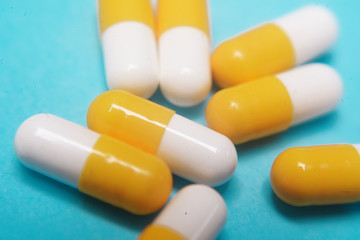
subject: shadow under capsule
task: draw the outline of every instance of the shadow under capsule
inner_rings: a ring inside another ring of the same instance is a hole
[[[17,160],[15,155],[13,161],[17,161],[16,167],[16,171],[18,174],[22,183],[28,186],[35,191],[39,192],[52,198],[62,201],[80,211],[84,211],[108,221],[139,232],[153,221],[159,210],[157,212],[147,215],[136,215],[92,197],[82,193],[76,189],[46,176],[42,174],[27,168]]]
[[[233,185],[236,185],[237,177],[236,171],[233,176],[226,182],[218,186],[214,186],[212,187],[216,190],[224,197],[228,191],[232,191],[231,188],[235,186]],[[183,188],[184,187],[191,184],[197,184],[196,182],[192,182],[181,177],[174,175],[173,176],[173,188],[176,192]]]
[[[307,63],[304,64],[313,63],[319,63],[328,64],[328,65],[332,63],[334,58],[334,55],[332,51],[327,51],[327,52],[319,56]]]
[[[197,119],[203,119],[207,101],[205,100],[198,104],[194,106],[190,107],[181,107],[174,105],[167,100],[162,93],[160,89],[161,88],[158,88],[155,93],[149,100],[165,107],[173,110],[178,114],[184,117],[188,118],[192,120]]]
[[[306,206],[298,207],[290,205],[286,203],[279,199],[273,191],[270,183],[270,179],[264,180],[263,189],[264,196],[268,202],[272,205],[275,210],[284,217],[291,220],[310,220],[308,219],[317,220],[322,219],[335,218],[340,215],[358,214],[358,212],[360,209],[360,203],[340,204],[333,205],[313,206]]]
[[[338,112],[336,111],[330,113],[308,121],[292,127],[282,132],[269,136],[258,139],[253,140],[245,143],[236,145],[237,152],[242,154],[251,151],[268,146],[272,144],[282,144],[285,140],[287,145],[291,139],[301,139],[307,137],[311,137],[311,135],[330,129],[337,124],[339,116]]]

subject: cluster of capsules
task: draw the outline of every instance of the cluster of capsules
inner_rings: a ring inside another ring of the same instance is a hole
[[[172,188],[172,173],[196,183],[180,189],[173,199],[165,206],[153,223],[142,232],[138,239],[214,239],[224,225],[227,217],[226,205],[220,194],[210,186],[219,186],[231,178],[237,165],[237,153],[234,145],[274,134],[329,112],[336,107],[342,96],[342,81],[337,72],[325,64],[313,63],[296,67],[322,54],[330,48],[336,39],[338,30],[336,19],[328,9],[320,6],[308,6],[277,19],[260,25],[223,42],[210,54],[210,39],[207,0],[158,0],[156,25],[151,2],[147,0],[98,0],[99,24],[107,80],[110,90],[99,95],[90,105],[87,115],[88,129],[50,114],[38,114],[27,119],[19,128],[15,137],[15,151],[19,159],[27,166],[73,187],[87,194],[136,214],[147,214],[157,211],[168,201]],[[271,184],[276,195],[287,203],[297,206],[352,202],[360,199],[360,180],[356,177],[360,167],[360,145],[339,145],[292,148],[281,153],[275,161],[271,171]],[[186,107],[196,105],[206,98],[211,88],[212,76],[219,87],[224,88],[213,95],[207,106],[205,115],[209,128],[181,116],[169,109],[147,100],[156,90],[159,84],[165,97],[173,104]]]

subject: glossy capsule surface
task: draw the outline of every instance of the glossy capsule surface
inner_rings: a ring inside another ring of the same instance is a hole
[[[158,18],[157,23],[157,29],[159,49],[159,66],[160,88],[167,100],[176,105],[184,107],[188,107],[193,106],[201,102],[206,98],[210,91],[212,82],[210,67],[210,33],[208,19],[208,0],[157,0],[157,7]]]
[[[325,7],[315,5],[311,5],[290,13],[273,21],[267,22],[249,30],[221,43],[214,51],[211,57],[211,66],[214,79],[218,86],[224,88],[233,86],[269,75],[273,75],[304,63],[322,54],[332,46],[336,39],[338,34],[338,24],[334,15]]]
[[[342,144],[336,145],[311,146],[307,147],[296,147],[288,149],[281,153],[274,161],[271,171],[271,185],[276,195],[282,200],[290,205],[299,206],[351,203],[360,200],[360,178],[359,174],[360,168],[360,164],[359,145]]]
[[[183,187],[165,207],[156,218],[141,234],[137,240],[148,240],[152,239],[163,240],[188,240],[193,239],[202,240],[215,239],[225,224],[227,216],[226,204],[220,194],[215,190],[207,186],[198,184],[194,184]]]
[[[123,89],[131,92],[137,95],[147,98],[151,97],[159,85],[158,74],[157,46],[155,36],[155,21],[150,0],[98,0],[100,35],[103,49],[103,53],[106,77],[109,89]]]
[[[294,69],[272,76],[265,77],[246,83],[219,91],[210,100],[206,109],[206,120],[209,127],[214,130],[228,137],[236,144],[243,143],[252,140],[271,135],[285,130],[290,127],[328,113],[336,107],[342,96],[342,82],[340,77],[335,70],[326,65],[314,63],[298,67]]]
[[[24,165],[32,169],[75,188],[84,193],[136,214],[149,214],[161,208],[169,198],[172,187],[172,175],[166,164],[159,158],[110,137],[96,133],[86,128],[50,114],[38,114],[27,119],[19,128],[15,137],[14,146],[17,157],[21,160]]]
[[[236,150],[232,142],[226,137],[202,125],[176,114],[174,111],[142,98],[121,90],[110,90],[98,96],[91,104],[88,110],[87,119],[88,127],[97,132],[108,135],[126,142],[134,146],[150,153],[155,154],[165,161],[168,165],[173,173],[189,180],[205,184],[214,185],[218,185],[224,183],[232,176],[237,164],[237,155]]]

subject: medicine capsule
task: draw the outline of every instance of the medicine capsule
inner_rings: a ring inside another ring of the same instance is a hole
[[[227,215],[227,211],[225,202],[218,192],[208,186],[197,184],[193,184],[182,188],[160,213],[157,217],[141,234],[137,240],[151,240],[149,239],[166,240],[170,239],[175,240],[188,240],[192,239],[203,240],[214,239],[222,229],[226,221]]]
[[[202,125],[178,115],[173,111],[157,104],[124,91],[120,90],[110,90],[98,96],[91,104],[88,110],[87,119],[88,127],[97,132],[111,136],[150,153],[155,154],[165,161],[168,165],[173,173],[189,180],[211,185],[218,185],[223,183],[231,177],[236,167],[237,161],[237,154],[234,146],[228,138]]]
[[[186,107],[194,106],[204,100],[210,92],[212,82],[210,66],[210,33],[208,19],[208,11],[207,0],[158,0],[157,10],[158,16],[159,54],[160,76],[160,87],[165,98],[175,105]]]
[[[273,76],[265,77],[217,92],[210,100],[206,109],[206,120],[209,127],[222,134],[228,137],[236,144],[237,144],[267,136],[286,130],[290,127],[327,113],[335,108],[342,96],[342,84],[340,76],[333,69],[326,65],[314,63],[298,67],[289,71]]]
[[[349,144],[338,144],[336,145],[330,145],[303,147],[296,147],[288,149],[281,153],[274,161],[271,171],[271,184],[274,191],[279,198],[290,205],[298,206],[319,205],[347,203],[355,202],[360,200],[360,179],[359,175],[360,167],[360,154],[359,156],[360,144],[353,145]]]
[[[152,7],[150,0],[98,0],[99,6],[99,23],[103,52],[105,69],[108,87],[111,89],[123,89],[131,92],[137,95],[147,98],[151,97],[157,89],[159,83],[158,76],[158,67],[156,38],[154,33],[155,23]]]
[[[15,137],[14,147],[17,157],[28,167],[75,188],[82,192],[106,202],[136,214],[146,214],[154,212],[164,205],[170,195],[172,187],[172,176],[170,170],[162,160],[157,157],[142,151],[122,142],[94,132],[86,128],[50,114],[38,114],[27,119],[19,128]]]
[[[302,64],[318,56],[331,47],[336,39],[338,32],[338,26],[336,18],[327,8],[320,6],[307,6],[273,21],[268,22],[247,31],[229,40],[225,41],[218,46],[213,53],[211,59],[212,72],[217,85],[224,88],[232,86],[262,77],[275,74],[290,69],[295,66]]]

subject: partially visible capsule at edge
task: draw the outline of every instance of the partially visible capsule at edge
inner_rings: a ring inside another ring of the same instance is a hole
[[[298,206],[321,205],[348,203],[356,202],[360,200],[360,157],[359,153],[360,149],[359,143],[354,145],[348,144],[336,144],[334,145],[329,145],[302,147],[296,147],[285,150],[275,159],[271,171],[271,185],[276,195],[285,202],[291,205]]]
[[[17,131],[14,143],[15,153],[25,166],[75,188],[84,193],[136,214],[150,214],[163,206],[169,197],[172,189],[172,175],[166,164],[159,158],[110,137],[96,133],[86,128],[50,114],[37,114],[24,121]]]
[[[195,182],[212,185],[220,185],[227,181],[234,173],[237,163],[237,155],[236,150],[233,144],[227,137],[204,126],[181,116],[169,109],[145,99],[121,90],[111,90],[99,95],[91,104],[88,110],[87,117],[88,127],[97,132],[111,136],[150,153],[155,154],[166,162],[174,174]]]
[[[209,127],[214,130],[228,137],[236,144],[244,143],[245,142],[274,134],[285,130],[292,126],[299,124],[327,113],[334,109],[341,99],[343,90],[341,78],[335,70],[328,66],[323,64],[314,63],[298,67],[274,76],[269,76],[262,78],[217,92],[210,100],[206,109],[206,120]]]
[[[211,47],[208,11],[208,0],[158,0],[157,7],[158,18],[157,25],[159,56],[159,67],[160,89],[168,101],[175,105],[183,107],[190,107],[200,103],[207,97],[211,89],[212,82],[210,66],[210,51]]]
[[[226,204],[220,194],[215,190],[207,186],[198,184],[194,184],[183,187],[165,207],[156,218],[141,234],[137,240],[148,240],[152,239],[163,240],[179,240],[194,239],[203,240],[214,239],[219,233],[225,224],[227,216]]]
[[[222,88],[229,87],[269,75],[273,75],[304,63],[322,54],[332,46],[336,39],[338,34],[338,25],[337,20],[331,11],[325,7],[316,5],[311,5],[290,13],[273,21],[267,22],[223,42],[215,49],[211,57],[211,67],[215,82]]]
[[[159,83],[158,72],[157,47],[155,33],[155,21],[150,0],[98,0],[100,34],[102,44],[105,70],[108,87],[111,89],[123,89],[143,97],[148,98],[152,96],[156,90]]]

